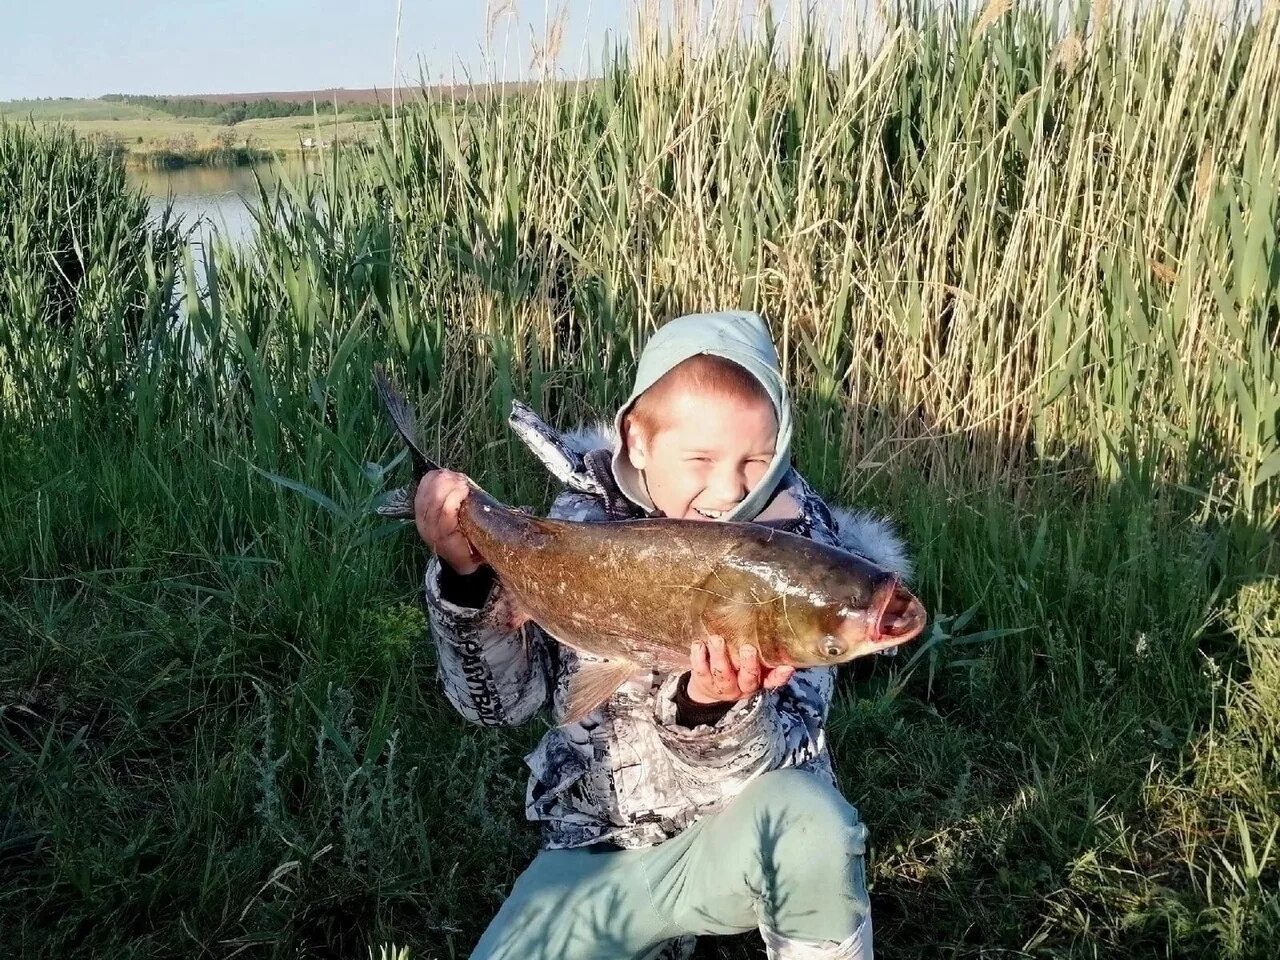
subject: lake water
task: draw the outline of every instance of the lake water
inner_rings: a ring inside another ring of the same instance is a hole
[[[249,166],[192,166],[169,170],[127,170],[128,179],[148,196],[152,216],[158,218],[167,203],[186,227],[196,226],[191,241],[197,288],[203,290],[206,283],[204,246],[213,232],[234,243],[242,243],[250,240],[257,225],[253,213],[259,206],[257,179],[270,192],[283,174],[298,177],[305,173],[306,165],[297,160]],[[181,272],[175,293],[180,296],[184,294]]]
[[[130,182],[142,188],[150,199],[153,215],[158,215],[168,201],[186,225],[200,224],[195,239],[203,239],[212,229],[235,243],[251,236],[255,226],[252,212],[258,205],[257,177],[269,189],[274,186],[283,171],[292,176],[303,174],[305,165],[298,161],[250,166],[192,166],[169,170],[128,170]]]

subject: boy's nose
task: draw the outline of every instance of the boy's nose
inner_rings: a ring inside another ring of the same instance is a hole
[[[745,475],[738,471],[723,471],[717,474],[710,486],[710,490],[719,507],[728,507],[736,504],[743,499],[748,491]]]

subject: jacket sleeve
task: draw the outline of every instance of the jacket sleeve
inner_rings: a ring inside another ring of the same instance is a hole
[[[676,770],[701,783],[713,779],[727,786],[732,781],[744,782],[763,772],[784,767],[812,767],[829,772],[824,727],[834,685],[835,668],[818,667],[798,670],[787,684],[775,691],[761,691],[737,703],[715,723],[687,729],[676,722],[676,696],[679,674],[666,678],[654,699],[658,733],[675,762]]]
[[[424,577],[423,596],[431,635],[437,650],[441,683],[446,696],[466,720],[485,726],[519,725],[532,717],[547,701],[552,682],[546,636],[532,622],[513,630],[506,621],[502,581],[496,580],[480,607],[460,606],[442,595],[440,558],[432,557]],[[548,516],[561,519],[592,519],[590,497],[567,491],[555,500]]]
[[[437,650],[440,677],[445,695],[466,720],[485,726],[519,725],[535,714],[545,699],[547,682],[543,638],[532,624],[514,630],[502,622],[502,585],[496,580],[482,607],[463,607],[444,598],[441,592],[441,561],[433,556],[425,573],[423,593],[430,631]]]

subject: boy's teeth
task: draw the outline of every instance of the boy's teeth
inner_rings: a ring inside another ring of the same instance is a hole
[[[694,508],[703,515],[713,519],[717,519],[724,515],[725,511],[713,510],[705,510],[698,508]]]

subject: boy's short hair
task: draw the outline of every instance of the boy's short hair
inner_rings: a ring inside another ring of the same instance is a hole
[[[704,353],[695,355],[677,364],[637,398],[626,416],[626,420],[647,437],[652,437],[666,425],[663,415],[667,402],[680,388],[716,394],[729,399],[761,402],[773,408],[771,398],[759,380],[743,366],[720,356]]]

